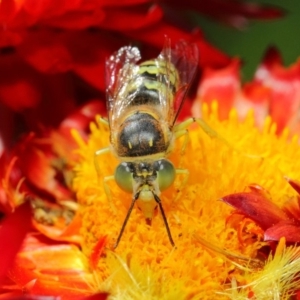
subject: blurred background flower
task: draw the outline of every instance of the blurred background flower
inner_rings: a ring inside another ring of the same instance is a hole
[[[300,84],[299,62],[285,68],[285,64],[295,62],[300,52],[300,45],[293,29],[296,25],[298,2],[282,3],[278,0],[278,7],[252,1],[218,0],[197,2],[190,0],[184,2],[168,0],[161,1],[139,0],[110,1],[102,0],[79,0],[73,1],[3,0],[0,4],[0,121],[0,217],[13,217],[12,221],[1,224],[0,235],[7,242],[0,247],[3,261],[7,260],[0,272],[3,279],[0,292],[6,297],[29,292],[47,295],[60,295],[67,298],[90,295],[96,292],[97,278],[93,277],[90,267],[93,263],[87,261],[81,252],[80,220],[76,217],[78,208],[76,197],[72,187],[73,169],[79,156],[73,151],[77,146],[69,130],[76,129],[84,142],[88,139],[89,125],[97,113],[105,116],[105,91],[104,60],[122,46],[131,44],[139,47],[145,59],[155,57],[160,52],[166,35],[175,43],[181,39],[198,44],[200,55],[198,74],[182,112],[183,116],[200,116],[202,103],[219,102],[219,115],[221,119],[226,119],[231,108],[236,106],[240,119],[244,118],[250,108],[254,109],[256,125],[262,127],[265,117],[270,115],[277,123],[278,135],[288,125],[293,132],[299,132],[298,116]],[[27,207],[16,210],[26,199],[32,203],[33,221],[12,241],[11,235],[21,224],[15,221],[23,215],[26,222],[29,213]],[[64,263],[62,271],[39,263],[46,260],[60,248]],[[60,277],[61,286],[52,286],[55,294],[45,291],[52,273]],[[105,242],[101,239],[93,257],[97,258],[101,255]],[[78,288],[68,294],[71,273]],[[27,232],[21,254],[13,261]],[[72,269],[72,257],[79,263]],[[37,277],[44,274],[39,281],[28,279]],[[23,266],[32,271],[21,273]],[[29,269],[31,265],[39,266],[33,271]]]
[[[126,44],[135,44],[140,47],[144,57],[153,57],[159,53],[166,34],[175,42],[179,39],[196,42],[201,54],[199,63],[200,70],[206,67],[225,67],[230,61],[229,57],[206,41],[197,24],[197,20],[192,16],[191,10],[198,15],[202,14],[227,25],[242,28],[248,19],[275,19],[284,15],[281,9],[236,1],[212,1],[209,5],[202,2],[196,4],[192,1],[187,1],[183,4],[175,1],[162,1],[156,2],[145,0],[114,2],[102,0],[86,1],[40,1],[28,0],[20,1],[8,0],[1,2],[0,9],[1,30],[0,43],[0,65],[2,70],[0,79],[1,131],[0,153],[6,145],[11,146],[12,137],[27,130],[35,130],[42,126],[56,126],[77,106],[93,99],[98,99],[103,104],[105,98],[104,61],[112,52]],[[244,20],[243,24],[239,24],[236,20]],[[97,112],[102,112],[100,103]]]

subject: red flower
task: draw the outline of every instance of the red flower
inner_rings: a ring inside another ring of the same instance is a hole
[[[268,197],[264,190],[257,186],[251,186],[251,192],[238,193],[229,195],[222,198],[223,201],[237,209],[237,211],[254,221],[256,224],[260,226],[264,233],[264,241],[278,241],[283,237],[285,237],[286,241],[292,243],[296,243],[300,242],[300,196],[298,195],[286,202],[286,204],[281,208],[274,204]],[[300,184],[296,181],[288,179],[288,181],[293,188],[299,193],[300,189]]]
[[[94,277],[89,268],[88,261],[81,252],[79,248],[81,241],[79,230],[81,223],[80,215],[76,214],[77,206],[69,184],[72,166],[69,161],[76,162],[76,155],[72,153],[76,145],[70,134],[71,128],[76,128],[85,139],[87,128],[96,111],[100,111],[104,109],[98,102],[91,102],[81,108],[62,122],[57,130],[44,130],[37,134],[26,135],[14,148],[10,153],[4,153],[1,158],[2,162],[0,171],[3,179],[0,188],[0,211],[6,215],[0,226],[0,238],[2,242],[0,246],[1,259],[0,266],[0,291],[6,299],[10,297],[19,297],[23,294],[36,295],[56,295],[64,299],[78,299],[83,296],[94,295],[101,299],[106,299],[107,293],[97,294],[97,285]],[[105,239],[99,245],[97,251],[99,256],[105,244]],[[32,206],[33,216],[29,213]]]
[[[199,86],[197,100],[194,105],[193,112],[199,111],[199,103],[205,102],[210,103],[215,100],[218,101],[220,109],[220,117],[225,118],[232,107],[236,107],[241,118],[244,118],[249,109],[253,108],[256,118],[257,124],[261,126],[267,116],[271,116],[272,120],[277,124],[277,132],[280,133],[285,127],[289,127],[294,132],[299,132],[300,128],[300,124],[298,118],[298,111],[300,107],[300,60],[288,68],[284,68],[282,64],[279,52],[274,48],[270,48],[267,52],[260,67],[256,71],[253,81],[242,86],[240,84],[239,68],[241,63],[237,60],[233,60],[228,66],[220,70],[205,69],[202,80]],[[282,111],[286,112],[283,115]]]

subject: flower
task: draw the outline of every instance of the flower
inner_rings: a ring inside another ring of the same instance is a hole
[[[108,145],[108,129],[100,123],[91,125],[91,135],[87,144],[74,132],[79,148],[80,162],[76,168],[77,175],[74,180],[74,186],[81,209],[82,222],[81,233],[83,240],[82,248],[85,255],[91,259],[96,266],[95,271],[101,279],[100,286],[104,288],[109,286],[116,299],[129,299],[141,297],[164,299],[196,297],[202,299],[214,299],[218,293],[227,293],[236,281],[236,289],[252,284],[244,268],[238,266],[223,253],[213,252],[203,246],[202,239],[240,257],[255,261],[260,259],[264,248],[268,245],[259,234],[255,235],[250,232],[245,232],[243,237],[244,243],[240,242],[238,229],[225,223],[232,211],[229,207],[219,200],[230,191],[241,191],[252,182],[265,186],[273,197],[272,201],[278,206],[287,195],[293,194],[281,173],[288,174],[293,177],[299,176],[299,163],[292,158],[298,156],[300,151],[296,137],[289,142],[287,131],[278,137],[275,133],[276,126],[267,118],[262,130],[255,127],[253,114],[248,114],[244,122],[239,122],[236,110],[231,112],[228,120],[219,121],[217,107],[214,103],[211,113],[206,105],[202,112],[203,118],[229,142],[225,144],[220,138],[212,139],[199,128],[190,129],[190,143],[184,155],[180,155],[183,141],[179,140],[170,158],[176,166],[188,169],[190,173],[187,185],[183,184],[184,178],[179,174],[173,187],[162,195],[162,201],[176,246],[174,249],[170,244],[162,219],[159,215],[154,218],[151,226],[146,225],[143,215],[135,207],[117,250],[110,250],[119,232],[131,200],[131,196],[120,190],[114,182],[109,182],[111,197],[107,198],[102,182],[104,176],[112,175],[118,162],[112,154],[105,154],[97,160],[102,175],[98,178],[94,163],[94,152]],[[98,240],[107,239],[106,250],[94,260]],[[284,284],[278,286],[275,279],[273,289],[269,286],[270,290],[273,294],[282,292]],[[262,260],[259,267],[261,270],[266,262],[266,267],[269,263]],[[294,270],[290,278],[295,277],[298,271]],[[295,286],[288,293],[295,293]],[[256,290],[256,298],[262,299]],[[256,269],[249,263],[252,272]]]
[[[300,218],[299,195],[290,197],[280,208],[275,204],[273,203],[270,195],[264,192],[262,193],[260,188],[252,187],[252,192],[246,192],[233,194],[225,196],[221,199],[225,202],[231,205],[243,214],[254,221],[254,222],[260,226],[263,232],[265,241],[279,241],[281,237],[285,237],[286,241],[290,243],[296,243],[300,242]],[[299,193],[299,183],[296,181],[288,179],[289,182],[294,189]]]
[[[0,201],[1,222],[0,233],[1,245],[0,292],[2,298],[12,298],[43,299],[45,295],[63,299],[106,299],[109,292],[113,297],[122,299],[139,297],[178,298],[198,296],[205,299],[228,292],[228,288],[260,296],[254,284],[257,277],[245,273],[245,263],[236,264],[237,258],[249,262],[249,273],[259,267],[263,277],[276,258],[283,257],[278,279],[284,278],[284,269],[289,262],[298,263],[297,250],[289,251],[282,242],[273,260],[270,255],[265,268],[257,258],[268,244],[257,234],[252,240],[248,234],[248,243],[240,243],[244,236],[225,222],[231,212],[230,208],[219,201],[214,208],[208,204],[233,188],[240,189],[249,179],[249,170],[263,169],[263,178],[270,174],[263,159],[273,156],[262,145],[244,150],[250,144],[243,139],[245,131],[252,141],[261,135],[254,126],[251,115],[241,126],[235,114],[224,124],[218,120],[216,106],[211,113],[205,106],[204,116],[212,127],[221,133],[214,141],[197,128],[191,129],[191,143],[185,155],[179,155],[183,141],[179,140],[171,158],[177,166],[189,168],[191,174],[189,179],[179,176],[173,187],[163,195],[163,202],[177,248],[171,248],[161,218],[155,217],[152,228],[145,224],[141,214],[135,209],[117,251],[110,250],[131,198],[119,190],[113,182],[109,183],[112,196],[107,199],[93,161],[94,151],[108,143],[108,129],[91,124],[92,135],[88,136],[85,129],[95,113],[103,113],[104,107],[103,101],[105,89],[103,67],[105,58],[117,48],[131,42],[139,44],[147,57],[154,56],[160,48],[166,34],[175,42],[179,39],[196,42],[201,52],[200,67],[224,67],[232,60],[210,45],[197,30],[191,32],[188,22],[184,22],[184,28],[178,24],[178,7],[182,9],[182,3],[167,1],[156,3],[145,0],[126,1],[121,4],[99,0],[93,1],[57,2],[49,1],[37,2],[27,0],[5,2],[0,5],[0,19],[3,25],[0,43],[0,64],[3,72],[0,78],[0,122],[5,131],[0,133],[1,166]],[[187,1],[185,8],[193,8],[239,28],[245,24],[245,17],[272,18],[282,15],[278,10],[232,2],[222,3],[217,0],[220,9]],[[31,129],[35,132],[27,134],[9,151],[7,145],[17,132],[14,127],[15,114],[23,118],[16,123],[22,132]],[[292,270],[288,279],[278,288],[285,295],[294,294],[297,281]],[[98,158],[101,172],[111,174],[117,161],[112,156],[108,163],[104,158]],[[233,155],[233,167],[245,177],[237,184],[226,159],[229,155]],[[276,146],[280,141],[266,123],[263,137],[268,140],[274,138]],[[80,148],[74,153],[74,140],[70,134],[70,128],[75,128],[73,135]],[[217,242],[227,250],[223,252],[212,246]],[[231,136],[236,127],[240,127],[236,137]],[[76,166],[77,174],[73,182],[73,167]],[[252,290],[243,287],[247,283],[252,284]],[[203,243],[202,235],[209,242]],[[77,106],[87,102],[79,110]],[[71,117],[65,118],[72,111]],[[30,206],[33,213],[30,217]]]
[[[11,297],[21,299],[22,294],[58,296],[64,299],[86,299],[87,295],[99,297],[95,299],[106,299],[107,293],[98,293],[97,280],[90,270],[87,259],[81,252],[79,247],[81,240],[79,230],[81,223],[80,219],[76,213],[77,207],[71,187],[71,167],[76,161],[76,155],[71,154],[76,145],[70,135],[70,126],[77,129],[83,139],[85,139],[84,128],[91,119],[91,113],[94,107],[99,107],[98,103],[91,102],[63,121],[58,130],[44,130],[38,134],[29,134],[21,140],[11,152],[2,156],[1,172],[3,179],[0,186],[0,211],[6,215],[1,223],[0,232],[1,246],[0,294],[7,299]],[[31,217],[30,206],[33,212]]]
[[[258,126],[263,126],[264,121],[267,116],[271,116],[273,121],[277,124],[277,132],[280,133],[284,128],[289,127],[291,131],[295,133],[299,132],[298,112],[300,104],[299,96],[300,92],[300,61],[298,61],[286,69],[282,64],[282,60],[279,51],[272,46],[266,53],[262,63],[258,68],[254,76],[253,81],[241,85],[239,73],[240,63],[239,59],[233,59],[229,65],[219,70],[215,70],[208,68],[205,70],[197,93],[197,100],[194,104],[193,113],[199,116],[199,106],[203,103],[210,103],[213,101],[218,101],[220,109],[220,118],[226,118],[231,107],[236,107],[240,118],[244,118],[250,108],[254,110],[256,122]],[[285,113],[281,113],[284,109]]]

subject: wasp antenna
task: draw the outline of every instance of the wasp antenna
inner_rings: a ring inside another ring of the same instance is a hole
[[[154,193],[153,193],[155,201],[156,201],[159,206],[163,219],[163,221],[164,221],[167,232],[170,242],[173,247],[175,246],[175,244],[173,240],[169,226],[167,220],[166,216],[164,212],[164,210],[162,206],[161,199]]]
[[[132,211],[136,201],[138,198],[140,193],[139,192],[135,194],[132,200],[131,204],[129,208],[126,216],[122,226],[118,237],[114,246],[113,245],[113,249],[116,249],[120,241],[126,226]]]

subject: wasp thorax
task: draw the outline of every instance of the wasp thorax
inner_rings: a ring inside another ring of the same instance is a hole
[[[151,115],[147,113],[140,112],[136,112],[125,119],[123,123],[120,127],[119,135],[118,133],[117,137],[116,150],[118,155],[121,157],[136,157],[149,155],[164,152],[168,149],[165,140],[162,128],[160,124],[160,121],[156,119]]]

